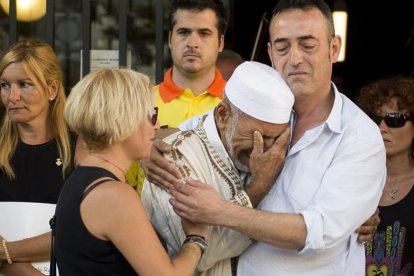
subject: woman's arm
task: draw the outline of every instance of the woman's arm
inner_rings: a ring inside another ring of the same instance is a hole
[[[107,182],[94,189],[84,200],[81,205],[81,217],[90,233],[98,238],[106,240],[111,240],[125,257],[138,274],[143,275],[192,275],[201,256],[201,248],[195,243],[191,242],[183,245],[180,253],[175,259],[171,260],[162,246],[147,216],[143,206],[135,191],[128,185],[124,185],[118,182]],[[187,234],[195,234],[207,237],[209,229],[207,226],[193,225],[186,225],[187,230]]]
[[[49,261],[50,256],[51,242],[51,231],[43,234],[29,238],[21,240],[7,242],[7,248],[10,256],[13,262],[32,262]],[[3,246],[0,246],[0,261],[7,261]],[[3,240],[3,239],[0,235],[0,239]]]

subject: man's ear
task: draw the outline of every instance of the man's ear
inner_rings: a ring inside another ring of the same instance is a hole
[[[168,45],[171,50],[171,43],[172,35],[172,31],[170,30],[168,34]]]
[[[222,52],[224,48],[225,38],[224,40],[224,36],[223,34],[219,36],[219,52]]]
[[[340,36],[339,35],[335,35],[337,36],[333,37],[330,44],[331,46],[330,52],[331,58],[332,63],[336,63],[338,61],[339,55],[342,45],[342,40]]]
[[[231,119],[232,114],[231,113],[231,109],[230,105],[227,102],[223,101],[218,104],[214,110],[214,115],[216,123],[217,128],[219,132],[219,133],[225,129]]]
[[[271,65],[274,69],[275,67],[273,61],[272,49],[272,45],[271,42],[268,42],[267,45],[267,51],[269,58],[271,62]]]

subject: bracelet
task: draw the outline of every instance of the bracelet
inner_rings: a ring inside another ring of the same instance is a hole
[[[201,254],[203,254],[206,249],[208,245],[204,237],[199,235],[187,235],[185,241],[184,239],[183,245],[187,243],[194,243],[198,246],[199,246],[201,250]]]
[[[3,244],[4,251],[8,264],[12,264],[13,263],[11,258],[6,244],[6,240],[3,239],[2,242],[2,246]]]

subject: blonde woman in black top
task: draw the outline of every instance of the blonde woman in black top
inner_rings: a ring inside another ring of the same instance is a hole
[[[125,183],[126,171],[133,161],[149,157],[155,132],[159,127],[156,119],[157,113],[153,106],[153,92],[149,77],[127,69],[102,69],[91,73],[79,82],[72,90],[65,108],[64,114],[69,126],[78,134],[88,147],[89,155],[82,159],[66,182],[59,199],[56,209],[56,235],[55,242],[56,258],[60,275],[156,275],[192,275],[202,253],[207,245],[204,237],[208,236],[209,227],[182,222],[187,236],[180,253],[171,261],[162,246],[148,218],[140,199],[132,187]]]

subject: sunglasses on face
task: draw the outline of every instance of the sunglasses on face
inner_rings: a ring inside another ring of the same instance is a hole
[[[157,122],[158,114],[158,107],[154,107],[153,113],[151,117],[150,115],[148,119],[149,119],[149,120],[152,124],[153,125],[155,126]]]
[[[410,117],[406,115],[399,113],[388,113],[383,116],[378,114],[376,114],[371,116],[372,120],[378,125],[380,125],[380,124],[383,119],[385,123],[388,127],[393,128],[398,128],[403,127],[408,120],[410,120]]]

